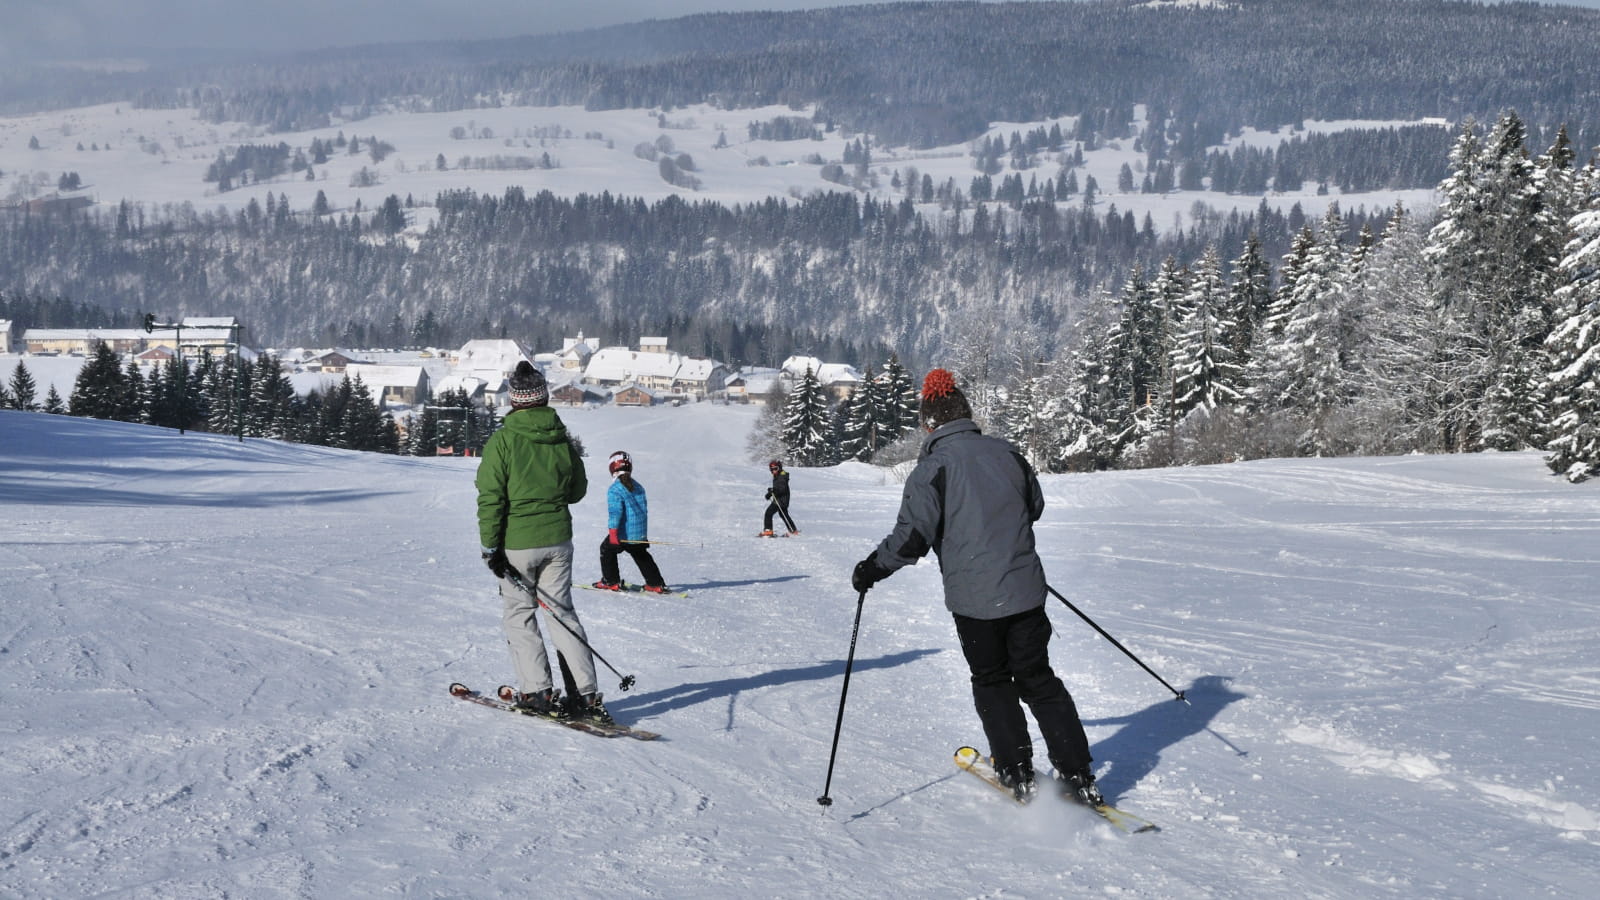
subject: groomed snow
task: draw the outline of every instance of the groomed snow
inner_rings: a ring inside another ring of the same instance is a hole
[[[849,569],[892,525],[899,486],[866,465],[792,471],[800,539],[757,541],[766,470],[742,449],[756,410],[703,406],[562,412],[588,447],[593,494],[577,507],[579,577],[596,577],[605,455],[627,448],[650,495],[659,562],[687,600],[576,592],[594,646],[638,685],[628,694],[601,668],[616,717],[664,733],[660,742],[607,741],[451,700],[452,680],[488,690],[511,676],[492,585],[478,558],[471,460],[396,458],[6,410],[0,422],[0,897],[472,897],[1571,897],[1587,895],[1600,864],[1600,776],[1591,758],[1600,723],[1600,487],[1566,485],[1533,454],[1273,461],[1173,470],[1044,477],[1049,507],[1038,529],[1051,582],[1191,699],[1186,706],[1053,599],[1054,661],[1080,703],[1108,796],[1162,824],[1160,833],[1127,837],[1053,799],[1021,810],[953,768],[951,750],[982,739],[932,562],[901,572],[866,597],[829,809],[819,807],[855,606]]]

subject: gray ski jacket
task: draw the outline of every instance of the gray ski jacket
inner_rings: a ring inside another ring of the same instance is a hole
[[[906,481],[895,527],[874,552],[876,562],[889,572],[915,563],[931,550],[937,555],[944,583],[945,605],[950,612],[975,619],[996,619],[1037,608],[1045,603],[1046,581],[1031,525],[1043,515],[1044,499],[1034,471],[1012,445],[1003,440],[983,435],[972,420],[963,418],[942,425],[925,438],[917,466]]]

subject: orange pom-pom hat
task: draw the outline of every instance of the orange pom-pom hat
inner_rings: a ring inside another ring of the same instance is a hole
[[[947,370],[940,368],[935,368],[926,374],[923,384],[921,394],[923,400],[937,399],[948,396],[956,391],[957,387],[954,376]]]

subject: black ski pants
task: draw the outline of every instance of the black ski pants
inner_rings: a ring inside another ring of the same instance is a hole
[[[764,512],[764,530],[773,531],[774,515],[778,516],[784,523],[786,528],[791,532],[796,530],[786,508],[786,504],[780,504],[777,498],[773,498]]]
[[[1052,765],[1066,775],[1088,767],[1093,757],[1072,696],[1050,666],[1047,653],[1052,627],[1043,605],[1034,609],[998,619],[986,620],[954,615],[957,632],[970,670],[974,702],[998,769],[1032,759],[1033,748],[1022,706],[1026,702],[1039,726]]]
[[[659,569],[648,550],[648,545],[640,543],[610,543],[609,536],[601,542],[600,551],[601,577],[606,583],[617,583],[621,581],[618,560],[619,553],[626,552],[637,566],[647,586],[663,586],[665,582]]]

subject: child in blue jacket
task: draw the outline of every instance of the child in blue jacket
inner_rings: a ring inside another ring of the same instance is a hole
[[[624,551],[633,559],[645,581],[644,590],[654,593],[666,593],[667,589],[663,578],[648,549],[648,506],[645,488],[633,479],[631,457],[624,451],[617,451],[610,456],[609,469],[613,482],[607,492],[608,516],[608,534],[600,548],[602,578],[592,586],[599,589],[622,590],[617,556]]]

